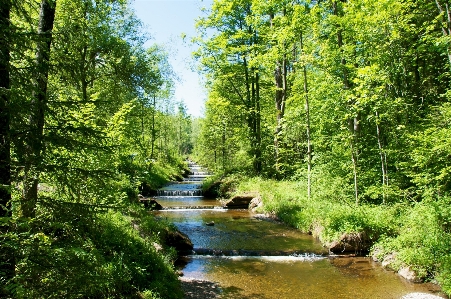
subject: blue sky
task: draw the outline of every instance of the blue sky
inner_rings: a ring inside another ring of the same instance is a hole
[[[204,103],[207,96],[201,83],[201,79],[197,73],[193,71],[195,64],[191,54],[197,48],[190,44],[191,37],[196,36],[195,21],[199,16],[206,14],[201,11],[202,7],[210,7],[213,0],[133,0],[132,5],[139,19],[144,23],[153,39],[148,43],[156,43],[164,45],[169,52],[169,60],[174,70],[182,81],[176,83],[174,99],[178,101],[183,100],[188,109],[188,113],[194,116],[202,116]],[[182,34],[186,34],[187,38],[183,42]]]

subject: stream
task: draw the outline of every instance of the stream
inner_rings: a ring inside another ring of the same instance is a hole
[[[201,187],[202,181],[210,174],[196,163],[189,163],[191,174],[183,182],[172,182],[160,190],[155,198],[165,209],[153,212],[159,217],[168,219],[182,232],[188,235],[194,246],[193,253],[183,258],[184,264],[182,270],[184,279],[189,278],[214,282],[220,289],[219,298],[292,298],[350,299],[363,298],[401,298],[408,293],[419,292],[432,294],[438,292],[439,288],[432,284],[416,284],[408,282],[392,272],[385,269],[367,257],[346,257],[330,256],[327,250],[314,238],[282,224],[262,218],[248,210],[235,210],[223,208],[220,202],[214,199],[207,199],[202,196]],[[203,296],[197,298],[212,298]]]

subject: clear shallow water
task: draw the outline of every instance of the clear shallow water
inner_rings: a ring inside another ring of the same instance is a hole
[[[211,199],[207,199],[202,196],[158,196],[153,198],[164,207],[167,208],[173,208],[177,207],[186,208],[204,206],[208,206],[212,208],[217,207],[221,207],[222,205],[219,200]]]
[[[237,258],[196,257],[189,259],[183,271],[185,276],[214,281],[220,284],[223,290],[221,298],[264,298],[271,299],[275,298],[346,299],[366,298],[371,299],[381,298],[382,299],[399,298],[411,292],[435,292],[438,287],[428,284],[411,284],[402,279],[395,274],[385,270],[368,258],[343,258],[331,259],[325,258],[317,260],[295,259],[270,259],[253,257]]]
[[[188,235],[194,244],[195,254],[183,258],[184,262],[182,270],[185,277],[208,280],[218,283],[222,289],[221,298],[238,298],[249,299],[257,298],[272,299],[276,298],[347,299],[399,298],[411,292],[437,293],[439,288],[432,284],[412,284],[392,272],[386,270],[368,258],[331,258],[319,242],[310,236],[282,224],[256,218],[247,210],[223,210],[219,201],[204,198],[200,196],[160,196],[155,199],[168,210],[154,211],[157,217],[166,218],[174,223],[178,229]],[[171,183],[162,190],[168,192],[174,191],[178,192],[199,190],[205,170],[197,166],[191,168],[192,173],[201,172],[201,176],[191,175],[189,179],[179,183]]]
[[[164,217],[174,223],[178,229],[189,236],[195,248],[203,248],[227,250],[265,251],[270,252],[274,255],[281,255],[293,252],[304,253],[327,254],[327,250],[322,247],[320,243],[315,240],[310,236],[281,224],[255,218],[252,215],[248,210],[227,210],[191,210],[161,211],[156,214]],[[214,222],[214,226],[208,226],[212,221]]]

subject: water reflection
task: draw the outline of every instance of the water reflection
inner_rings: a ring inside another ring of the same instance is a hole
[[[398,299],[411,292],[437,292],[437,287],[430,284],[414,284],[408,283],[393,273],[385,270],[375,264],[368,258],[326,259],[300,259],[282,258],[278,260],[261,258],[239,258],[197,257],[189,260],[183,271],[185,276],[214,281],[219,283],[223,290],[221,298],[310,298],[332,299],[381,298],[387,299],[394,298]]]

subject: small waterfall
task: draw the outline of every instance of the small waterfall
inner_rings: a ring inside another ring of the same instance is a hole
[[[214,210],[219,211],[217,210],[227,211],[227,209],[221,206],[207,205],[199,205],[195,206],[181,206],[165,207],[161,210],[159,211],[181,211],[200,210]]]
[[[202,196],[202,191],[201,189],[187,190],[163,190],[159,189],[161,190],[157,190],[157,196],[161,197],[164,196],[185,196],[189,197],[196,196]]]
[[[239,257],[277,257],[284,257],[305,258],[314,259],[325,258],[321,255],[312,253],[308,253],[296,251],[288,251],[266,250],[245,250],[241,249],[237,250],[223,250],[219,249],[199,248],[193,248],[193,255],[208,256],[216,256]]]
[[[184,181],[193,181],[200,182],[206,179],[209,175],[190,175],[186,178],[184,178]]]

